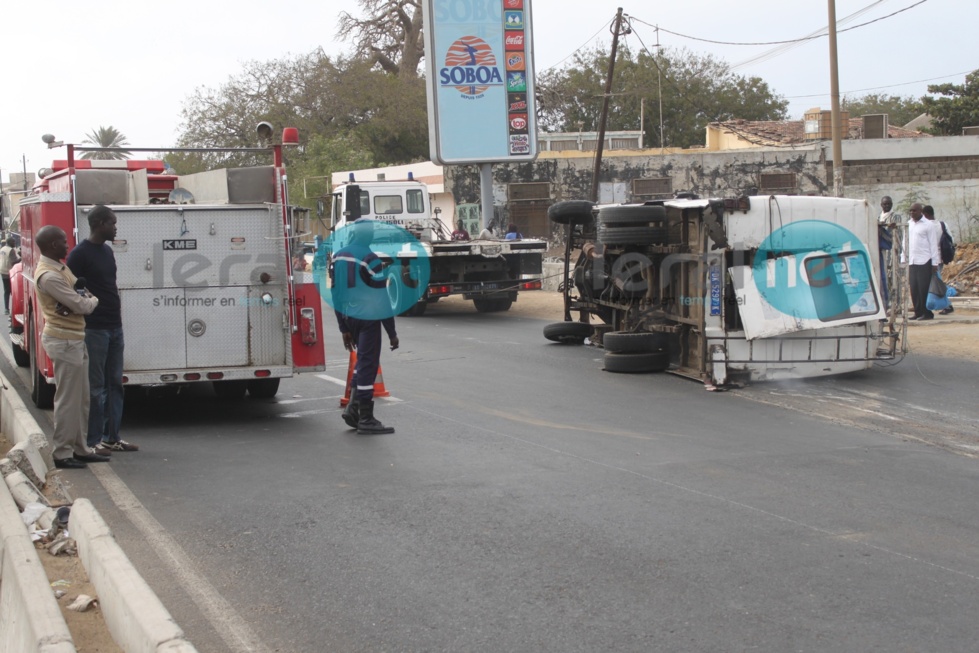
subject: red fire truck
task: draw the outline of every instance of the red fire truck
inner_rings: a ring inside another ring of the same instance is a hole
[[[56,161],[21,204],[22,267],[12,306],[12,344],[17,362],[31,365],[32,401],[41,408],[53,404],[53,365],[40,344],[44,320],[35,292],[33,272],[40,256],[34,234],[44,225],[56,225],[67,233],[69,248],[89,235],[88,212],[99,203],[109,206],[118,217],[118,236],[111,244],[115,256],[125,338],[124,383],[128,385],[165,385],[211,382],[218,397],[274,397],[281,379],[297,372],[323,371],[325,362],[320,297],[311,274],[294,269],[293,259],[302,256],[301,242],[309,212],[289,204],[282,147],[299,143],[295,128],[285,128],[282,143],[266,148],[237,148],[233,152],[272,157],[272,165],[219,169],[188,175],[174,175],[161,160],[76,160],[76,152],[109,150],[67,145],[67,159]],[[124,148],[129,152],[167,152],[167,148]]]

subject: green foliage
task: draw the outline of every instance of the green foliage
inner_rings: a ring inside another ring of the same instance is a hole
[[[698,55],[685,50],[663,49],[654,57],[644,50],[635,56],[627,46],[618,48],[606,130],[634,130],[638,128],[644,103],[645,142],[650,146],[685,147],[704,145],[706,124],[739,118],[749,120],[781,120],[787,117],[788,101],[774,93],[761,78],[738,76],[730,72],[726,63],[710,55]],[[568,67],[544,73],[539,79],[541,126],[547,131],[598,131],[609,57],[608,48],[599,47],[578,53]],[[664,142],[660,142],[659,99],[662,94],[662,118]]]
[[[848,111],[851,118],[874,114],[888,114],[888,124],[902,126],[907,124],[925,112],[925,106],[921,99],[916,99],[911,96],[904,97],[884,94],[869,94],[853,98],[844,98],[842,109]]]
[[[374,68],[371,61],[364,59],[333,59],[320,50],[296,57],[264,62],[254,61],[246,64],[242,73],[232,77],[218,89],[198,88],[186,102],[183,109],[184,127],[179,142],[180,147],[258,147],[255,126],[264,119],[278,128],[289,126],[298,127],[302,146],[290,152],[290,168],[308,166],[309,173],[343,169],[352,160],[367,161],[375,165],[403,163],[427,157],[428,150],[425,90],[423,81],[414,77],[398,77]],[[269,164],[269,155],[260,153],[191,153],[170,154],[166,160],[181,174],[210,168]]]
[[[930,200],[930,196],[922,183],[912,183],[900,201],[895,204],[895,211],[903,216],[909,215],[911,205],[915,203],[927,204]]]
[[[120,148],[129,145],[125,135],[115,128],[111,126],[107,127],[101,125],[99,128],[87,134],[83,143],[92,145],[97,147],[112,148]],[[126,159],[131,156],[131,152],[122,150],[113,152],[85,152],[81,155],[80,159],[105,160],[115,160]]]
[[[942,84],[928,86],[928,92],[942,96],[938,98],[923,97],[922,102],[927,112],[933,119],[933,127],[927,131],[936,135],[961,135],[963,127],[979,125],[979,69],[967,74],[964,85]]]

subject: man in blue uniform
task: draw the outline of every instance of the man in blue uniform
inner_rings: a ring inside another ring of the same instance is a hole
[[[358,434],[380,434],[393,433],[395,428],[387,427],[374,417],[374,386],[378,370],[382,343],[382,323],[390,339],[392,351],[399,346],[387,290],[387,275],[384,262],[370,249],[374,227],[372,221],[361,219],[349,225],[350,242],[334,254],[332,267],[333,275],[332,299],[337,320],[345,348],[358,353],[352,381],[353,395],[342,417],[349,426],[357,429]]]

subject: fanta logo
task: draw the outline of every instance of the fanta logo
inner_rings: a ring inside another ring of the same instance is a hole
[[[523,53],[511,53],[507,55],[506,62],[507,70],[525,70],[525,61]]]
[[[452,86],[466,96],[476,96],[485,92],[491,86],[504,84],[502,76],[498,68],[495,56],[489,45],[479,38],[472,36],[465,36],[454,42],[446,54],[445,65],[439,72],[441,86]]]

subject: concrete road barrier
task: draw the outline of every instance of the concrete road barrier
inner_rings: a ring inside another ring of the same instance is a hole
[[[5,477],[0,489],[0,647],[0,653],[76,653],[75,647],[40,560],[20,515],[18,506],[33,502],[48,504],[37,488],[53,465],[51,446],[43,431],[6,379],[0,374],[0,430],[15,445],[0,466]],[[96,591],[107,626],[115,642],[128,653],[197,653],[194,647],[118,545],[108,526],[88,499],[79,499],[73,502],[68,531],[77,544],[80,558]],[[48,509],[39,521],[42,528],[50,526],[55,512]]]

